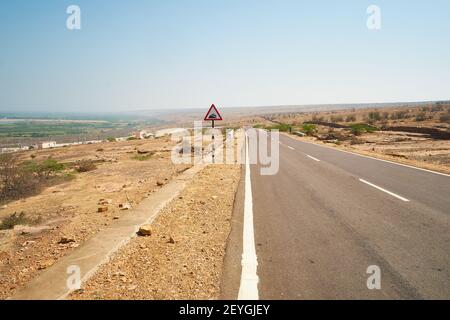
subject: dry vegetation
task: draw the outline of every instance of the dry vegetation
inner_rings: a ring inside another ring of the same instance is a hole
[[[450,172],[450,103],[443,102],[426,104],[419,106],[408,106],[393,108],[356,109],[316,112],[273,114],[264,116],[262,121],[255,121],[253,126],[271,129],[278,129],[283,132],[308,136],[305,139],[326,143],[350,150],[439,171]]]

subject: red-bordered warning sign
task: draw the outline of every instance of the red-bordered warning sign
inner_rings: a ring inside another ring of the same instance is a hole
[[[206,121],[221,121],[223,120],[218,110],[214,104],[212,104],[204,119]]]

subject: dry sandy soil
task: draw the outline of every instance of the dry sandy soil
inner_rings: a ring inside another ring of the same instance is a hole
[[[134,206],[174,177],[190,167],[186,165],[173,165],[169,156],[173,144],[167,137],[159,139],[108,143],[26,152],[21,155],[23,159],[31,159],[31,153],[36,161],[50,157],[64,163],[73,163],[80,160],[87,159],[98,161],[96,170],[83,173],[75,173],[75,178],[58,185],[47,188],[37,195],[9,203],[0,209],[0,220],[16,212],[24,212],[27,217],[40,220],[39,225],[29,226],[17,226],[12,230],[0,230],[0,300],[10,296],[18,289],[69,252],[116,219],[120,218],[126,212],[118,207],[125,203]],[[138,154],[138,150],[153,153],[146,160],[140,161],[132,158]],[[68,243],[59,243],[63,237],[68,237]],[[108,211],[98,212],[100,207],[106,207]]]
[[[146,237],[142,236],[135,238],[128,244],[122,248],[78,291],[72,294],[73,299],[219,299],[222,269],[227,240],[230,232],[230,225],[236,188],[240,177],[240,167],[236,165],[209,165],[192,180],[180,196],[166,206],[152,225],[152,234]]]

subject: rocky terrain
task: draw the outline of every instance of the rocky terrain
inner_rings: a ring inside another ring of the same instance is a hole
[[[79,290],[72,294],[72,299],[215,299],[219,297],[224,256],[230,229],[234,198],[240,175],[240,167],[236,165],[210,165],[198,174],[178,197],[165,207],[152,225],[141,227],[140,235],[123,247]]]
[[[20,161],[31,160],[38,163],[47,159],[52,159],[64,165],[63,176],[69,178],[45,188],[40,192],[20,199],[3,203],[0,210],[0,219],[2,223],[6,221],[16,221],[11,225],[0,230],[0,299],[7,298],[46,268],[50,267],[61,257],[67,254],[116,219],[120,219],[128,210],[139,203],[150,194],[155,192],[173,178],[190,167],[190,165],[176,165],[171,162],[170,154],[173,144],[168,137],[157,139],[116,142],[77,146],[48,150],[29,151],[20,153]],[[86,170],[80,170],[80,163],[90,163]]]

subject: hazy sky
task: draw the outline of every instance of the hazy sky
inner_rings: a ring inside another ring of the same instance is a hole
[[[347,0],[343,1],[299,0],[178,0],[70,0],[6,0],[0,2],[0,111],[119,111],[156,108],[207,107],[213,102],[221,106],[238,106],[431,100],[450,98],[450,0],[421,1],[401,0]],[[369,30],[366,25],[368,15],[365,10],[371,3],[381,7],[382,27],[379,31]],[[70,31],[66,28],[67,6],[75,4],[81,8],[81,30]]]

